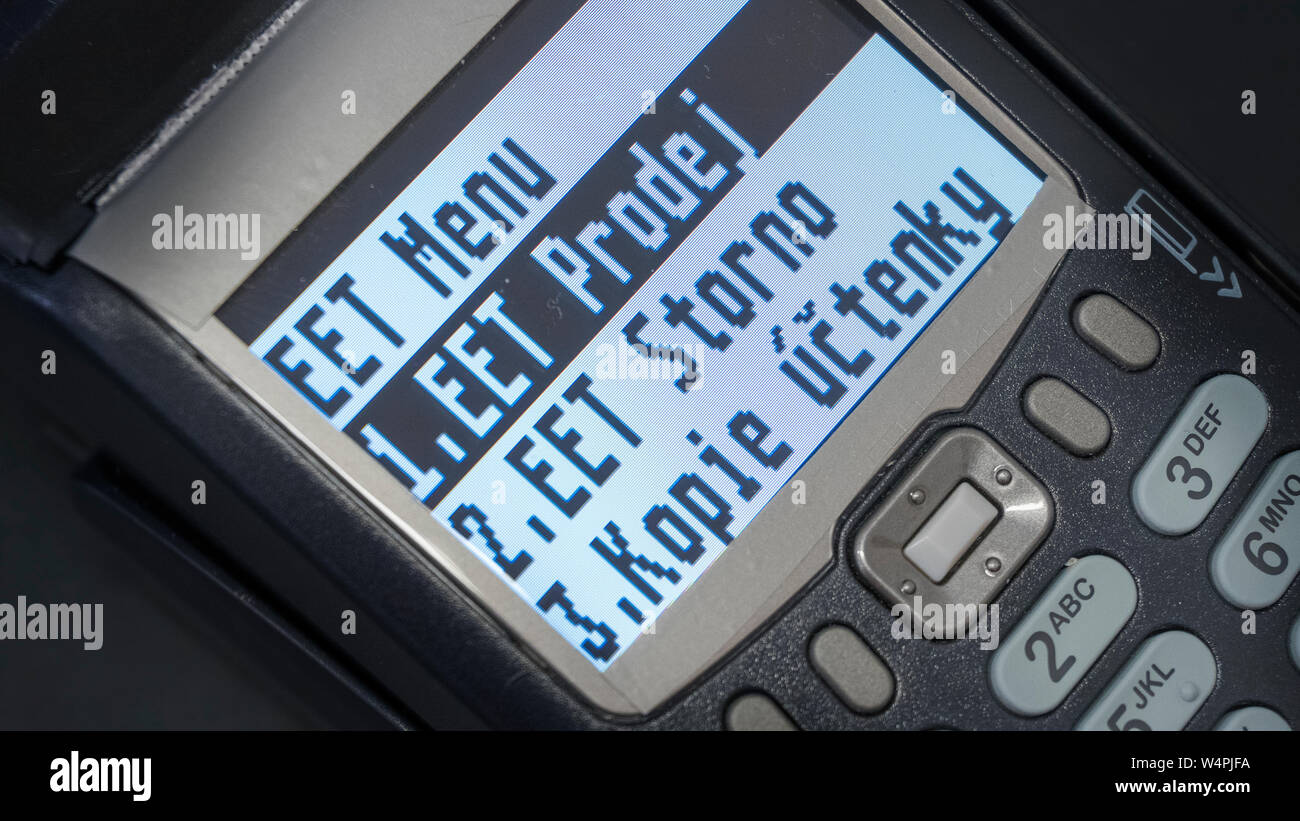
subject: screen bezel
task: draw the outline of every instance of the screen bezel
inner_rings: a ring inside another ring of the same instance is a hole
[[[972,277],[934,321],[791,479],[811,489],[802,505],[788,504],[789,493],[781,491],[696,581],[604,672],[599,671],[479,558],[444,526],[357,443],[335,429],[250,351],[238,337],[213,316],[196,330],[172,323],[207,358],[408,539],[437,571],[451,578],[531,654],[566,681],[600,712],[631,717],[650,713],[703,674],[788,603],[831,562],[833,527],[844,509],[925,417],[965,404],[1012,337],[1066,252],[1044,248],[1040,227],[1044,214],[1087,209],[1066,171],[971,82],[881,0],[843,0],[866,13],[1000,135],[1045,173],[1044,185],[1008,237]],[[958,352],[957,373],[941,381],[936,364],[945,348]],[[895,420],[888,431],[881,430],[880,419]]]

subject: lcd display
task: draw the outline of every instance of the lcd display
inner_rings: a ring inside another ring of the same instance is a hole
[[[365,449],[599,670],[611,665],[700,576],[779,492],[797,500],[796,472],[963,287],[979,287],[977,273],[1042,187],[1044,176],[858,10],[825,0],[590,0],[583,4],[533,0],[469,59],[220,310],[217,316],[339,430]]]

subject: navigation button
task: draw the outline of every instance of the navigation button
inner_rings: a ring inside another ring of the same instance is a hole
[[[1257,486],[1213,551],[1210,563],[1211,577],[1220,594],[1231,604],[1244,609],[1260,609],[1272,605],[1281,597],[1300,570],[1300,510],[1295,507],[1300,500],[1300,451],[1293,451],[1276,460]]]
[[[1262,435],[1268,418],[1268,403],[1258,388],[1242,376],[1227,373],[1206,381],[1194,391],[1169,426],[1134,480],[1131,495],[1137,514],[1149,528],[1166,535],[1182,535],[1196,528],[1204,520]]]
[[[954,614],[953,627],[964,623],[968,606],[991,602],[1045,537],[1055,519],[1051,494],[1029,471],[984,432],[966,426],[941,433],[916,464],[881,501],[853,537],[850,560],[857,575],[888,601],[911,610],[918,605],[961,605],[945,612]],[[941,509],[949,504],[962,525],[946,527],[946,515],[933,522],[934,533],[942,523],[953,537],[947,541],[921,533]]]
[[[1157,634],[1146,640],[1077,725],[1077,730],[1181,730],[1208,697],[1217,680],[1217,667],[1212,653],[1200,639],[1185,631],[1174,630]]]
[[[940,584],[961,557],[965,555],[999,514],[999,510],[968,482],[964,481],[957,485],[904,548],[904,556],[934,582]]]
[[[1291,727],[1281,715],[1270,709],[1260,706],[1249,706],[1231,711],[1223,716],[1213,730],[1218,731],[1290,731]]]
[[[1026,716],[1040,716],[1056,708],[1109,646],[1135,610],[1138,590],[1130,573],[1117,561],[1102,554],[1071,560],[994,654],[990,667],[990,682],[997,699],[1012,712]]]

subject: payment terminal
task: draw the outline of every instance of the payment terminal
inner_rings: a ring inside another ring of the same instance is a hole
[[[168,517],[414,720],[436,723],[422,701],[437,687],[492,727],[666,729],[1289,729],[1300,719],[1300,430],[1297,308],[1285,290],[1220,241],[965,5],[935,0],[549,0],[367,4],[364,16],[339,0],[287,3],[211,92],[102,190],[93,216],[51,261],[9,267],[7,361],[22,363],[24,390],[97,450],[109,476]],[[56,376],[38,373],[43,350],[83,350]]]

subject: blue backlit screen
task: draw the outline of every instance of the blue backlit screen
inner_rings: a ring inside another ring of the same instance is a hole
[[[217,313],[260,360],[369,454],[598,669],[608,668],[731,545],[991,255],[1043,185],[1043,176],[866,17],[828,0],[602,0],[544,4],[532,0],[503,25],[496,42],[537,38],[507,73],[486,45],[344,187],[327,215],[310,221]]]

